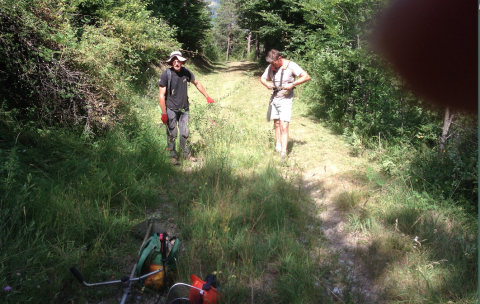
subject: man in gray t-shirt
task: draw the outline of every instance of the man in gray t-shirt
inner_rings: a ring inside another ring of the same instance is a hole
[[[177,154],[175,150],[176,140],[178,132],[177,129],[177,123],[180,130],[180,146],[184,157],[189,159],[194,160],[191,156],[187,142],[189,135],[188,123],[189,119],[189,103],[187,91],[187,82],[193,83],[198,90],[206,97],[208,103],[212,103],[215,101],[208,96],[204,87],[194,76],[192,72],[183,66],[187,59],[183,57],[180,51],[173,51],[166,63],[172,66],[163,72],[160,77],[159,83],[159,100],[162,113],[161,120],[166,125],[167,131],[168,149],[173,163],[178,165],[177,158]]]
[[[310,80],[310,76],[300,67],[296,63],[282,58],[278,50],[272,49],[268,54],[266,59],[270,64],[266,69],[261,78],[261,83],[272,91],[271,106],[271,116],[266,118],[274,120],[276,143],[275,151],[281,153],[282,159],[286,156],[289,133],[288,132],[289,123],[291,118],[294,90],[295,86]],[[296,81],[294,77],[299,77]],[[272,83],[267,82],[272,80]]]

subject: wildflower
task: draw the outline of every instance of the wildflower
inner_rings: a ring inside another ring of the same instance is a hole
[[[9,286],[6,286],[3,290],[8,292],[12,290],[13,289]]]

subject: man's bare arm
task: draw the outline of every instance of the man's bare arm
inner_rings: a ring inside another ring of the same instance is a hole
[[[162,114],[166,114],[167,113],[166,108],[165,102],[166,88],[165,86],[159,86],[159,99],[160,105],[162,112]]]
[[[268,88],[266,89],[272,89],[274,88],[273,84],[272,84],[266,81],[268,80],[262,77],[260,80],[262,84],[266,87]]]
[[[209,97],[205,89],[201,83],[199,81],[195,80],[191,82],[196,86],[197,90],[205,96],[205,98],[208,98]]]
[[[306,73],[302,75],[300,75],[300,78],[296,80],[292,83],[285,86],[285,89],[289,90],[293,89],[294,86],[304,83],[310,80],[311,79],[308,73],[304,72]]]

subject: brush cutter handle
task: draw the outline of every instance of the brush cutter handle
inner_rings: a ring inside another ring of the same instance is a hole
[[[162,271],[165,271],[163,267],[159,269],[141,276],[136,278],[131,278],[127,276],[122,277],[120,280],[109,281],[97,283],[88,283],[84,281],[83,277],[80,273],[75,267],[71,267],[70,270],[75,277],[77,278],[80,283],[84,285],[89,287],[105,285],[113,284],[130,282],[137,281],[147,278],[152,275],[153,275]]]
[[[84,284],[84,280],[82,275],[81,274],[75,267],[71,267],[70,270],[72,273],[78,280],[81,284]]]

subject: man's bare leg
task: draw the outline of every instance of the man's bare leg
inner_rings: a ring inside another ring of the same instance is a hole
[[[282,141],[281,136],[280,120],[278,119],[274,119],[275,136],[276,140],[276,145],[275,149],[279,152],[281,151],[281,145]],[[280,143],[280,148],[279,146]]]
[[[284,151],[286,154],[288,144],[289,134],[289,122],[285,121],[280,121],[280,129],[281,137],[282,151],[282,155]]]

